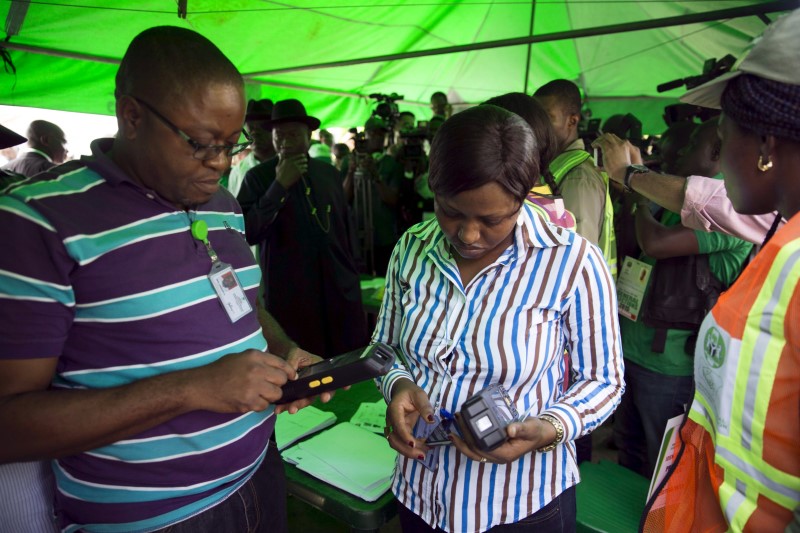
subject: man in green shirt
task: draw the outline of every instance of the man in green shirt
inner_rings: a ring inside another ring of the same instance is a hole
[[[645,324],[649,303],[657,298],[646,298],[642,311],[636,322],[625,318],[621,322],[621,328],[627,388],[616,414],[614,430],[620,464],[647,477],[651,477],[667,420],[683,412],[693,393],[693,338],[697,330],[654,327]],[[671,260],[677,283],[684,279],[694,280],[690,272],[690,264],[707,261],[708,269],[722,287],[728,287],[738,275],[752,248],[751,244],[729,235],[691,230],[680,225],[680,215],[665,210],[658,221],[652,214],[646,200],[642,198],[636,203],[635,222],[637,240],[643,252],[639,259],[654,266],[648,286],[650,292],[659,273],[659,265]],[[692,134],[688,145],[682,150],[675,169],[679,175],[696,175],[713,176],[718,174],[720,142],[716,132],[717,118],[698,125]],[[676,297],[685,296],[684,291],[678,290]],[[674,266],[677,261],[675,257],[684,261]]]

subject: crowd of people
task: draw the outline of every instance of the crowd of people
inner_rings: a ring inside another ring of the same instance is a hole
[[[391,345],[399,355],[393,368],[375,382],[387,405],[384,436],[399,455],[392,484],[402,529],[408,532],[575,532],[579,463],[591,459],[590,433],[611,418],[620,464],[649,479],[654,475],[667,422],[682,416],[671,466],[648,502],[642,524],[644,531],[796,531],[800,524],[800,47],[800,9],[772,23],[734,70],[686,93],[684,100],[705,109],[702,122],[687,116],[666,125],[654,158],[618,131],[587,140],[581,133],[583,100],[579,86],[564,78],[544,84],[531,94],[507,93],[455,113],[444,92],[431,95],[431,117],[419,122],[411,111],[370,116],[351,144],[338,143],[299,99],[245,101],[242,75],[215,45],[195,31],[169,26],[149,28],[132,39],[114,79],[118,133],[92,143],[92,155],[67,162],[65,132],[50,122],[33,121],[24,137],[0,126],[0,149],[28,143],[28,151],[0,168],[0,240],[8,251],[0,266],[0,530],[27,532],[74,531],[287,531],[285,477],[273,433],[276,413],[304,409],[315,397],[278,406],[282,386],[306,366],[377,341]],[[507,426],[503,443],[489,450],[477,443],[458,415],[467,399],[499,384],[521,416]],[[650,276],[634,311],[619,314],[618,286],[629,273],[622,260]],[[456,414],[449,444],[432,447],[414,429],[450,413]],[[360,280],[366,275],[386,278],[377,318],[364,312]]]

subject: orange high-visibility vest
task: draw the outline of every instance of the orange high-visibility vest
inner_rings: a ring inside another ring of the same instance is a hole
[[[696,396],[679,435],[677,459],[665,482],[649,501],[643,523],[644,532],[783,532],[796,508],[800,507],[800,213],[777,233],[745,270],[738,281],[723,295],[705,320],[699,333],[695,357]]]

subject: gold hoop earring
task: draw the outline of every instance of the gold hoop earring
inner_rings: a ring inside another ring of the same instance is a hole
[[[773,167],[773,164],[768,155],[766,158],[766,164],[764,161],[764,156],[759,156],[758,164],[757,165],[758,169],[762,172],[765,172],[769,170]]]

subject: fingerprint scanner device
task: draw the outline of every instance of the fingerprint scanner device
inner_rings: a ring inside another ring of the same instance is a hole
[[[323,392],[334,390],[386,374],[391,369],[395,359],[394,349],[383,343],[376,343],[363,349],[354,350],[300,369],[296,380],[288,382],[282,386],[283,396],[274,404],[286,404],[302,398],[318,395]]]
[[[506,428],[509,424],[518,420],[519,416],[517,411],[506,391],[500,384],[493,384],[469,398],[463,405],[460,412],[463,425],[473,438],[478,448],[484,451],[491,451],[505,442],[508,438]]]

